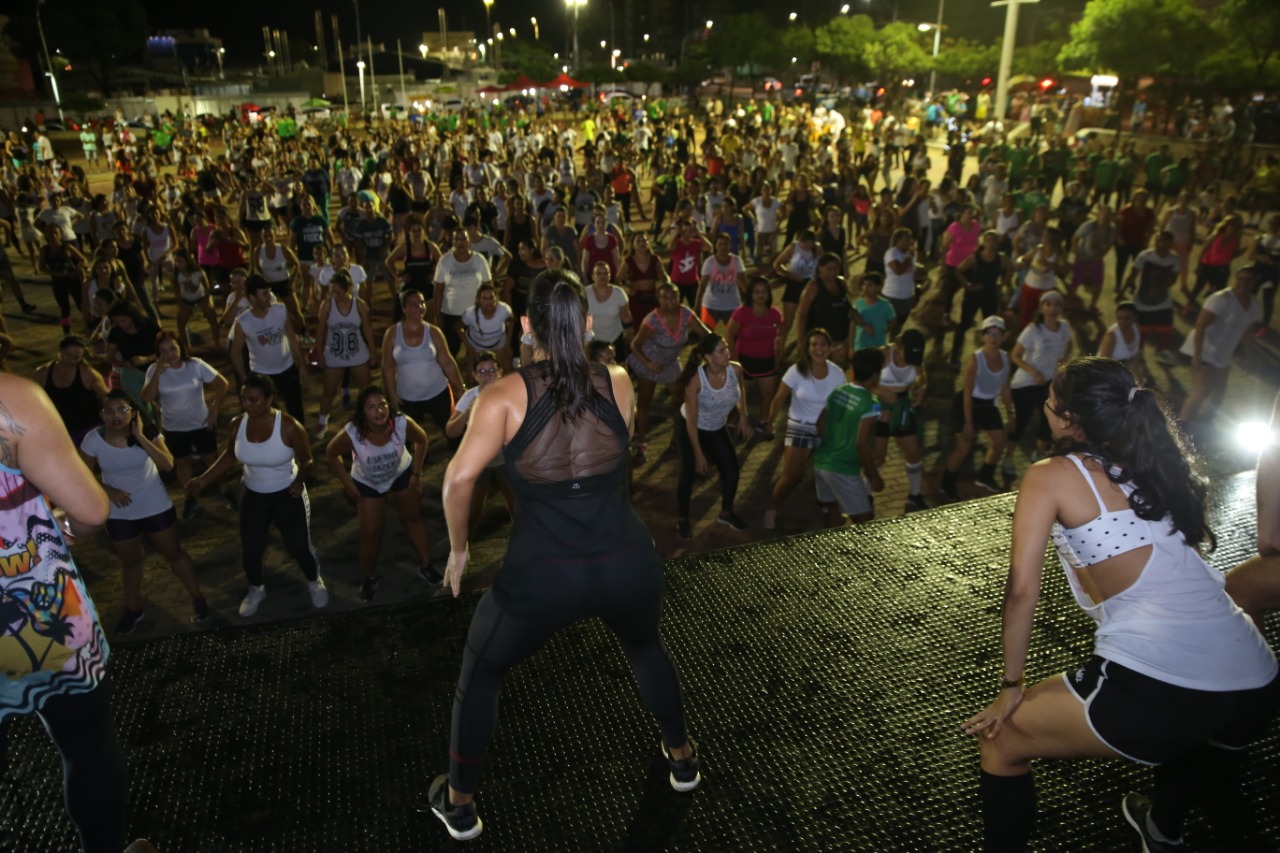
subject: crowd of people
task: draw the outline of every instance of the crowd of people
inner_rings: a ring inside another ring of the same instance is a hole
[[[127,635],[143,617],[142,541],[150,541],[188,591],[195,624],[211,613],[179,531],[211,489],[237,511],[246,589],[238,614],[252,618],[268,595],[262,561],[274,526],[306,580],[311,605],[323,609],[331,598],[309,529],[317,447],[359,520],[360,601],[376,599],[387,502],[395,503],[426,583],[458,587],[485,494],[498,490],[516,519],[507,564],[476,615],[455,708],[451,773],[432,786],[431,806],[458,839],[480,833],[471,800],[502,674],[565,623],[602,614],[622,640],[661,728],[677,791],[698,785],[672,665],[657,639],[652,545],[624,493],[665,459],[649,450],[654,423],[666,414],[678,468],[675,527],[680,539],[693,539],[692,486],[714,468],[721,484],[719,523],[741,532],[754,526],[737,511],[741,442],[783,441],[760,526],[771,531],[796,488],[812,475],[816,527],[873,519],[892,441],[905,468],[907,510],[928,509],[923,458],[926,399],[956,377],[940,433],[955,435],[941,472],[940,496],[959,501],[961,475],[983,434],[973,485],[997,493],[1019,478],[1017,448],[1032,447],[1024,484],[1051,496],[1023,541],[1016,517],[1014,581],[1033,571],[1017,555],[1042,550],[1054,512],[1063,525],[1087,519],[1049,477],[1083,476],[1106,517],[1136,511],[1153,539],[1165,511],[1197,496],[1192,476],[1160,480],[1102,436],[1089,395],[1116,392],[1156,423],[1163,400],[1143,351],[1162,363],[1189,361],[1195,385],[1180,406],[1182,428],[1208,430],[1240,342],[1268,332],[1280,264],[1280,216],[1273,214],[1280,168],[1270,155],[1243,186],[1222,186],[1188,158],[1091,139],[949,135],[941,178],[917,121],[883,112],[837,121],[821,111],[769,105],[724,118],[610,108],[571,120],[471,111],[446,121],[276,133],[270,124],[224,127],[221,153],[210,139],[174,144],[182,153],[106,137],[112,191],[95,193],[85,168],[38,144],[38,165],[7,145],[0,197],[0,237],[51,282],[63,338],[36,378],[110,504],[71,513],[86,522],[101,514],[124,571],[125,605],[114,632]],[[610,524],[639,565],[634,596],[598,577],[548,620],[522,611],[548,581],[510,555],[533,558],[551,548],[622,571],[596,547]],[[984,749],[984,804],[1026,811],[1026,791],[992,779],[1022,778],[1038,744],[1017,748]],[[450,558],[434,560],[423,513],[423,465],[437,441],[453,456],[443,485]],[[1180,572],[1193,574],[1204,520],[1189,508],[1158,538]],[[1262,646],[1241,679],[1201,681],[1213,660],[1177,684],[1199,690],[1272,690]],[[993,734],[1018,720],[1012,691],[967,726]],[[1251,644],[1225,598],[1207,591],[1205,610]],[[1060,753],[1134,755],[1094,727],[1099,746],[1073,742]],[[1006,688],[1019,690],[1025,649],[1006,641]],[[35,312],[5,252],[0,272],[25,313]],[[1079,596],[1086,609],[1124,590],[1101,580]],[[569,481],[603,497],[587,513],[563,491]],[[1065,527],[1060,552],[1100,546]],[[1005,631],[1025,641],[1031,610],[1021,607]],[[1118,303],[1109,324],[1098,300],[1109,277]],[[171,472],[183,506],[179,513],[163,476]],[[1150,489],[1183,489],[1184,497],[1149,498]],[[338,395],[348,423],[330,429]],[[189,323],[199,310],[207,337]]]

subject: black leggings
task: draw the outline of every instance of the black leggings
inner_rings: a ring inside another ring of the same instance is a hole
[[[242,556],[245,574],[250,585],[261,586],[263,582],[262,573],[263,556],[267,547],[270,528],[274,524],[281,534],[286,550],[299,565],[309,582],[319,578],[319,564],[310,539],[309,524],[310,510],[308,493],[304,487],[301,496],[294,498],[286,489],[271,493],[259,493],[245,487],[240,504],[240,530],[242,542]]]
[[[63,787],[64,805],[77,831],[83,853],[119,853],[125,842],[127,799],[127,776],[123,754],[115,734],[109,699],[111,690],[109,676],[88,693],[56,696],[49,699],[37,713],[60,754],[63,766]],[[4,726],[0,726],[0,776],[8,769]]]
[[[985,288],[977,291],[965,289],[963,293],[959,321],[955,329],[952,346],[952,359],[958,361],[967,342],[967,334],[972,327],[976,316],[984,317],[999,314],[999,293]]]
[[[515,614],[498,602],[493,589],[484,594],[470,624],[453,709],[450,754],[450,786],[462,793],[474,793],[478,786],[483,756],[496,724],[499,692],[506,672],[537,652],[560,629],[587,618],[598,617],[613,631],[633,668],[644,703],[657,720],[665,743],[672,749],[685,745],[687,738],[679,676],[659,636],[663,579],[661,566],[650,544],[593,561],[575,562],[564,572],[565,563],[529,566],[516,571],[548,572],[544,599],[528,611],[536,616]]]
[[[302,394],[302,389],[299,371],[297,365],[292,365],[282,373],[269,376],[275,386],[277,401],[283,404],[287,412],[301,424],[305,424],[305,419]]]
[[[72,278],[58,277],[52,277],[52,284],[53,295],[59,308],[62,327],[69,330],[73,305],[78,305],[81,294],[82,285],[80,280]]]
[[[704,456],[718,470],[721,480],[722,512],[732,512],[739,479],[739,464],[735,449],[726,427],[713,431],[698,429],[699,444]],[[690,504],[695,472],[695,457],[684,417],[677,412],[673,424],[680,462],[677,490],[678,511],[680,519],[688,519],[690,515]]]
[[[1018,442],[1038,412],[1040,416],[1034,437],[1040,441],[1048,442],[1051,438],[1051,432],[1047,420],[1043,415],[1043,407],[1049,396],[1049,385],[1030,385],[1012,389],[1012,395],[1015,407],[1015,428],[1009,435],[1010,441]]]

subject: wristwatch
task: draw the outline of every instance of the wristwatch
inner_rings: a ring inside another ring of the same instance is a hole
[[[1025,675],[1021,676],[1014,680],[1006,679],[1002,673],[1001,680],[1001,689],[1010,689],[1016,687],[1020,688],[1024,686]]]

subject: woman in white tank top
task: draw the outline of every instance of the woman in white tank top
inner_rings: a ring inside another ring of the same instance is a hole
[[[331,297],[322,304],[318,322],[317,338],[320,344],[320,365],[323,370],[323,389],[320,401],[318,424],[314,438],[319,443],[326,434],[332,402],[345,373],[350,371],[350,387],[366,387],[370,381],[371,350],[373,335],[366,307],[362,301],[353,298],[351,277],[344,271],[340,271],[331,278],[330,289]]]
[[[995,701],[961,725],[979,740],[981,759],[980,793],[986,850],[1026,850],[1037,810],[1030,761],[1036,758],[1122,758],[1156,767],[1151,798],[1132,793],[1124,797],[1121,811],[1144,851],[1183,849],[1182,827],[1199,794],[1217,789],[1226,797],[1241,798],[1242,791],[1222,790],[1232,779],[1230,754],[1265,734],[1280,702],[1280,678],[1275,656],[1251,620],[1227,597],[1222,574],[1205,563],[1197,549],[1214,541],[1205,514],[1206,482],[1192,469],[1193,451],[1177,434],[1154,391],[1139,386],[1126,368],[1112,360],[1086,356],[1068,363],[1055,373],[1046,410],[1058,453],[1031,466],[1024,475],[1013,517],[1010,567],[1003,605],[1002,669],[990,672]],[[1030,645],[1048,541],[1052,540],[1077,603],[1097,622],[1093,655],[1079,669],[1050,676],[1029,687]],[[996,605],[994,591],[974,607]]]
[[[359,600],[367,603],[373,601],[379,582],[376,569],[382,543],[387,502],[394,502],[410,542],[419,558],[419,578],[438,584],[443,575],[431,565],[428,532],[421,508],[422,495],[421,474],[427,451],[427,435],[416,422],[402,414],[393,412],[383,388],[373,385],[363,389],[358,396],[352,420],[329,442],[326,453],[330,469],[342,485],[344,494],[358,509],[360,525],[359,561],[363,575]],[[350,471],[344,463],[344,457],[351,457]]]
[[[424,321],[426,308],[422,294],[416,291],[406,291],[400,296],[405,319],[386,330],[382,346],[381,372],[389,399],[395,406],[420,423],[424,416],[429,418],[443,431],[452,412],[454,400],[460,397],[465,388],[458,367],[445,342],[443,332],[437,327]]]
[[[1142,350],[1141,331],[1138,324],[1138,311],[1132,303],[1122,301],[1116,310],[1116,322],[1105,333],[1100,343],[1098,355],[1105,358],[1111,358],[1124,364],[1136,377],[1143,378],[1145,374],[1145,364],[1141,356]]]
[[[195,309],[199,309],[209,324],[212,340],[217,341],[221,332],[219,320],[211,301],[205,273],[197,264],[186,249],[178,249],[174,254],[174,268],[173,285],[177,300],[177,325],[178,333],[187,350],[191,349],[191,338],[188,332],[189,321]]]
[[[240,535],[244,568],[249,587],[238,611],[243,618],[253,616],[266,597],[262,565],[271,526],[279,529],[287,551],[299,565],[307,581],[311,600],[316,609],[326,606],[330,597],[319,572],[319,562],[309,535],[310,505],[305,483],[314,463],[311,448],[303,427],[294,418],[274,408],[275,387],[269,378],[255,374],[244,381],[240,396],[244,414],[232,421],[233,443],[205,473],[188,481],[185,491],[194,497],[209,483],[220,481],[237,463],[243,467],[243,491],[240,501]]]
[[[269,283],[276,284],[290,279],[297,264],[290,250],[278,244],[271,229],[264,229],[263,234],[263,244],[257,249],[256,258],[259,272]]]

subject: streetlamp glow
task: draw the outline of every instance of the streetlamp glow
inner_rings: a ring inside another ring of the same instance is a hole
[[[600,44],[601,49],[606,49],[607,45],[607,41],[606,40],[602,40],[601,39]]]
[[[579,31],[578,27],[579,9],[587,5],[587,0],[565,0],[566,7],[572,9],[573,15],[573,22],[572,26],[573,38],[573,64],[575,68],[581,68],[579,45]]]
[[[933,30],[933,25],[929,23],[919,23],[917,29],[921,32],[927,32]]]
[[[366,111],[366,97],[364,77],[364,72],[366,64],[363,60],[359,60],[356,64],[358,71],[362,113]]]
[[[842,14],[848,14],[850,10],[850,4],[844,4],[840,10]]]
[[[540,40],[540,29],[537,17],[531,17],[530,20],[533,28],[534,36],[535,40]]]
[[[429,52],[429,47],[424,43],[419,45],[419,50],[421,55],[424,60],[426,59]]]
[[[710,30],[713,26],[713,20],[708,19],[706,22],[706,29]]]
[[[789,13],[789,22],[795,22],[798,16],[796,12],[793,11]]]

